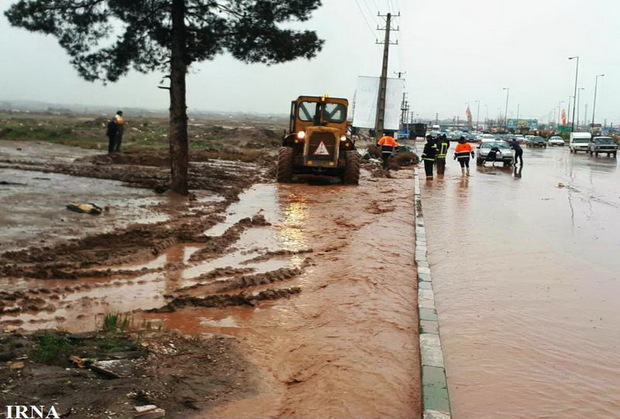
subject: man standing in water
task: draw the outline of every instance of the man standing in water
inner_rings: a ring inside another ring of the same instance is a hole
[[[523,166],[523,159],[522,154],[523,156],[523,150],[522,148],[516,139],[517,138],[512,138],[509,142],[509,146],[515,151],[514,162],[515,167],[519,158],[520,160],[520,165]]]
[[[427,136],[427,141],[424,147],[422,155],[422,159],[424,163],[425,171],[427,180],[433,180],[433,166],[438,152],[436,140],[430,135]]]
[[[450,143],[445,134],[438,137],[437,142],[438,153],[436,158],[437,172],[438,175],[444,175],[445,171],[446,162],[446,158],[447,152],[450,146]]]
[[[459,164],[460,164],[463,176],[465,175],[470,176],[469,166],[470,154],[473,159],[474,153],[470,144],[466,142],[465,137],[460,137],[457,144],[455,148],[454,159],[458,159]]]
[[[377,144],[380,149],[383,163],[382,166],[385,169],[389,169],[389,159],[393,154],[395,149],[398,145],[394,138],[386,133],[378,140]]]

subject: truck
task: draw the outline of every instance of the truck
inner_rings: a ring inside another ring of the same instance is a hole
[[[412,127],[414,129],[410,130],[410,138],[413,139],[420,138],[424,139],[426,136],[427,129],[427,125],[423,123],[414,123]]]
[[[589,132],[571,132],[569,139],[569,148],[571,153],[576,153],[580,151],[588,152],[589,148],[589,143],[592,136]]]
[[[340,178],[344,184],[359,184],[361,158],[348,131],[347,111],[349,106],[347,98],[334,98],[325,96],[300,96],[291,102],[289,128],[282,140],[278,155],[277,172],[277,181],[281,183],[290,183],[300,175],[318,175],[336,177]]]

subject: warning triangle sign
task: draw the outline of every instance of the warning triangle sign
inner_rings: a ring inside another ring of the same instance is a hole
[[[315,149],[314,155],[329,155],[329,153],[324,143],[324,142],[321,141],[319,145],[316,150]]]

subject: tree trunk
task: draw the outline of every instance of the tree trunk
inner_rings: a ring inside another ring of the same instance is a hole
[[[170,93],[170,129],[169,134],[171,165],[171,189],[179,194],[188,195],[188,164],[189,160],[186,103],[186,74],[187,70],[186,57],[186,49],[185,0],[172,0],[172,19]]]

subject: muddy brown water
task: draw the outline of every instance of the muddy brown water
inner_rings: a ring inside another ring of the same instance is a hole
[[[462,178],[457,163],[449,162],[445,179],[422,183],[423,206],[440,328],[454,418],[608,418],[620,416],[620,307],[617,300],[620,293],[620,195],[618,162],[614,159],[571,154],[567,149],[525,150],[525,165],[519,177],[509,169],[487,166],[472,168],[472,178]]]
[[[226,212],[226,219],[204,233],[209,236],[219,236],[243,218],[262,215],[270,225],[248,227],[226,254],[205,260],[190,260],[203,244],[178,244],[143,263],[112,266],[119,273],[105,278],[82,278],[71,280],[4,279],[3,289],[14,291],[45,288],[51,291],[53,301],[45,310],[3,316],[3,326],[33,330],[48,327],[59,327],[71,331],[89,330],[97,326],[105,314],[113,312],[131,313],[135,325],[161,326],[188,334],[221,333],[235,336],[243,342],[249,358],[259,369],[263,383],[253,396],[221,406],[215,412],[200,412],[196,417],[384,417],[401,418],[420,417],[417,288],[413,254],[414,250],[413,179],[412,170],[402,170],[391,179],[373,179],[365,171],[360,186],[300,184],[289,185],[259,184],[246,191]],[[254,273],[271,272],[283,268],[300,268],[302,273],[286,283],[287,287],[300,287],[301,292],[286,299],[261,302],[254,307],[183,308],[170,313],[147,313],[143,311],[163,306],[169,294],[199,295],[192,287],[198,283],[209,286],[204,275],[216,269],[252,268]],[[91,187],[108,185],[98,180]],[[184,266],[169,271],[168,266]]]

